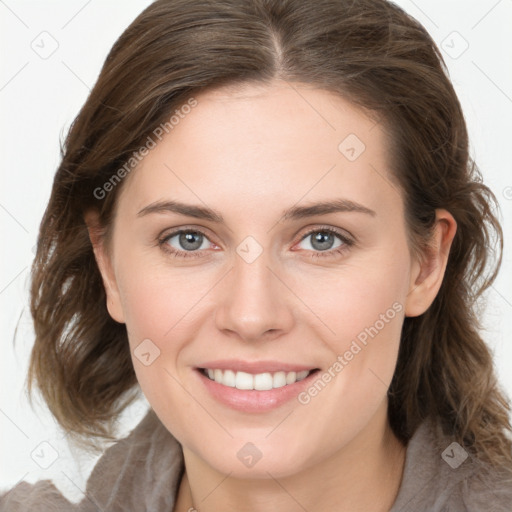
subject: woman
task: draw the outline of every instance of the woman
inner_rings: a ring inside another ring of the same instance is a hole
[[[508,402],[497,387],[490,354],[479,334],[474,300],[493,282],[501,260],[489,268],[489,239],[503,235],[492,210],[495,200],[468,155],[468,138],[461,108],[432,39],[417,22],[386,0],[254,1],[158,1],[143,12],[114,45],[94,88],[69,133],[41,230],[33,269],[32,310],[37,335],[29,372],[60,424],[81,439],[110,436],[112,423],[140,386],[152,409],[132,433],[105,453],[93,471],[78,510],[265,510],[369,510],[376,511],[509,510],[512,502],[512,456]],[[1,498],[2,510],[70,510],[74,508],[47,481],[35,485],[21,484]]]

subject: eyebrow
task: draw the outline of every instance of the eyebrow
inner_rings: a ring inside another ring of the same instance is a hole
[[[374,217],[377,215],[375,211],[351,200],[343,199],[334,199],[336,200],[324,201],[304,206],[294,206],[282,212],[282,220],[297,220],[310,217],[332,213],[347,212],[354,212],[366,214]],[[195,205],[187,204],[172,200],[154,202],[143,208],[138,212],[137,216],[140,217],[156,213],[175,213],[187,216],[210,221],[217,223],[224,223],[224,219],[220,213],[210,208]]]

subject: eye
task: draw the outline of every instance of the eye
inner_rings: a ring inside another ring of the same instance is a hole
[[[209,243],[214,247],[218,247],[200,230],[183,228],[170,233],[159,239],[159,244],[163,250],[175,256],[181,258],[205,256],[204,251],[209,248]],[[336,256],[344,252],[354,245],[354,241],[335,229],[330,227],[324,227],[311,230],[304,235],[299,243],[306,243],[304,249],[311,252],[310,257],[331,257]]]
[[[197,230],[187,229],[182,229],[166,235],[166,236],[158,241],[164,250],[178,257],[191,257],[200,256],[200,250],[208,249],[211,243],[204,233]]]
[[[302,247],[302,248],[313,252],[312,257],[328,257],[337,255],[349,249],[354,243],[353,241],[343,234],[333,228],[329,228],[318,228],[314,230],[311,230],[304,235],[300,243],[305,243],[306,247]]]

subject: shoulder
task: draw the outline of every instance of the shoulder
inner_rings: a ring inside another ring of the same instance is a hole
[[[65,498],[58,490],[52,482],[48,480],[44,480],[31,485],[26,482],[21,482],[12,489],[0,495],[0,512],[24,512],[29,510],[35,512],[69,512],[76,510],[74,505]]]
[[[98,461],[89,477],[82,501],[77,504],[70,503],[50,481],[46,480],[31,484],[22,482],[0,496],[0,512],[18,512],[30,510],[32,512],[67,512],[135,510],[172,510],[173,505],[183,466],[183,459],[181,447],[177,441],[165,428],[151,409],[129,435],[109,447]]]
[[[454,505],[460,503],[464,505],[464,510],[475,512],[481,511],[490,512],[510,512],[512,509],[512,477],[510,474],[506,475],[501,474],[491,468],[484,468],[474,472],[470,477],[458,483],[451,497],[452,506],[453,510],[457,510]]]
[[[406,512],[410,510],[432,512],[510,512],[512,508],[512,471],[505,473],[475,458],[458,443],[443,432],[440,424],[432,421],[426,421],[418,429],[408,444],[404,472],[400,491],[391,512]]]

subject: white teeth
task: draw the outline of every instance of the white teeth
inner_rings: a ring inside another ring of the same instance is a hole
[[[256,374],[254,377],[254,388],[258,390],[269,390],[273,388],[273,379],[271,374],[269,373],[264,373],[260,374]]]
[[[267,372],[253,375],[249,373],[240,371],[236,373],[232,370],[206,369],[206,373],[210,379],[229,387],[235,387],[241,390],[268,390],[278,388],[292,384],[305,378],[309,375],[310,371],[305,370],[300,372],[288,372],[280,371],[273,373]]]
[[[242,372],[237,372],[235,380],[235,388],[242,390],[249,390],[254,389],[254,379],[252,375],[248,373]],[[223,379],[222,384],[229,386],[229,384]]]
[[[308,376],[309,372],[310,371],[302,371],[297,373],[297,381],[298,381],[302,380]]]
[[[223,372],[223,382],[225,382],[227,386],[234,387],[235,387],[236,379],[236,373],[231,370],[227,370]]]
[[[280,372],[276,372],[273,377],[273,386],[274,388],[278,388],[282,387],[286,385],[286,376],[285,372],[281,371]]]
[[[288,372],[286,375],[286,384],[291,384],[295,382],[297,380],[296,377],[297,376],[296,372]]]

